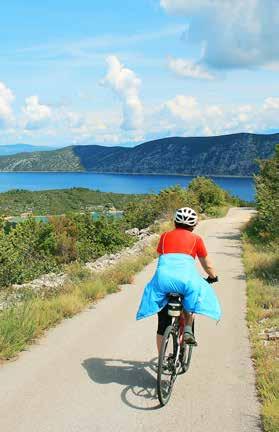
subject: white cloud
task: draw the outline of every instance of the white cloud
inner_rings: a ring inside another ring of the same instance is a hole
[[[77,141],[81,141],[92,138],[96,136],[96,134],[103,134],[107,133],[107,128],[105,124],[101,121],[96,113],[88,113],[80,114],[73,112],[67,112],[65,116],[66,124],[65,126],[74,138]]]
[[[192,96],[178,95],[175,98],[170,100],[165,103],[166,108],[171,112],[171,114],[183,120],[192,120],[192,119],[200,116],[200,112],[198,107],[198,103],[195,97]]]
[[[42,104],[37,96],[26,97],[26,102],[21,114],[17,115],[11,124],[1,131],[2,140],[13,142],[27,139],[32,143],[44,142],[67,143],[118,145],[137,144],[146,140],[167,136],[193,136],[216,135],[240,132],[262,132],[278,128],[279,104],[279,97],[268,97],[257,104],[230,104],[206,103],[190,94],[180,94],[162,103],[146,107],[144,125],[139,129],[126,130],[120,127],[122,119],[120,111],[106,110],[102,112],[79,112],[68,109],[64,106],[50,106]],[[0,101],[7,100],[10,104],[13,98],[12,94],[1,86]],[[123,81],[118,86],[118,81],[113,85],[118,91],[122,91]],[[11,110],[4,109],[6,118],[11,116]]]
[[[107,74],[101,83],[101,84],[110,88],[116,93],[121,100],[123,105],[123,116],[122,129],[128,130],[139,129],[143,123],[143,107],[139,95],[139,89],[141,84],[140,80],[132,70],[124,67],[116,56],[109,56],[107,59],[108,69]]]
[[[165,123],[169,122],[169,118],[172,117],[172,126],[169,127],[169,132],[176,135],[179,134],[188,136],[195,135],[215,135],[242,132],[259,132],[278,128],[279,104],[279,98],[269,97],[264,100],[261,104],[229,105],[225,106],[215,105],[205,105],[192,96],[186,95],[179,95],[166,102],[161,110],[160,118],[165,120]]]
[[[279,97],[269,97],[265,99],[264,104],[263,106],[264,110],[279,110]]]
[[[266,64],[265,67],[266,70],[269,70],[273,72],[279,72],[279,61],[273,61],[271,62]]]
[[[184,78],[190,78],[204,80],[212,80],[214,79],[214,75],[205,69],[200,65],[189,60],[180,58],[174,58],[170,57],[168,61],[168,65],[171,70],[178,76]]]
[[[199,43],[203,48],[203,63],[210,67],[217,68],[243,68],[268,65],[279,60],[279,13],[278,0],[183,0],[161,0],[160,5],[169,13],[181,14],[191,18],[191,22],[188,35],[188,42]]]
[[[253,107],[250,105],[242,105],[236,108],[234,114],[235,112],[236,119],[238,119],[239,123],[245,123],[250,121],[250,120],[253,116]]]
[[[192,14],[196,12],[200,12],[209,8],[216,8],[224,5],[231,6],[234,0],[160,0],[161,7],[165,9],[168,13],[175,14],[180,14],[185,15]],[[240,0],[235,0],[236,2]]]
[[[216,105],[205,106],[205,112],[208,118],[212,118],[221,117],[223,115],[223,111],[221,107]]]
[[[0,82],[0,127],[8,124],[13,121],[13,115],[12,108],[11,106],[14,99],[14,96],[11,90],[2,82]]]
[[[34,95],[35,96],[30,96],[25,99],[25,105],[22,109],[24,116],[25,129],[39,129],[47,124],[50,119],[52,115],[52,111],[50,107],[46,105],[40,103],[38,96]]]

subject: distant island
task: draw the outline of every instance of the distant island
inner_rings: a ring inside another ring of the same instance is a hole
[[[0,156],[11,155],[12,155],[25,152],[46,151],[50,151],[56,149],[56,147],[44,146],[37,146],[26,144],[10,144],[8,145],[0,145]]]
[[[262,134],[239,133],[235,134],[207,137],[172,137],[149,141],[131,148],[118,146],[111,147],[96,145],[74,145],[55,150],[47,151],[26,152],[0,157],[0,171],[4,172],[39,171],[50,171],[55,172],[68,171],[73,172],[77,171],[103,173],[156,174],[200,175],[241,176],[252,176],[258,169],[256,159],[268,159],[274,154],[275,146],[279,141],[279,133],[266,135]]]

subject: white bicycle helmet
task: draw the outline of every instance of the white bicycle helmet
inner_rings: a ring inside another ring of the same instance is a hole
[[[184,208],[177,209],[174,216],[174,221],[178,223],[190,226],[194,226],[197,224],[198,218],[197,213],[192,209],[188,207],[184,207]]]

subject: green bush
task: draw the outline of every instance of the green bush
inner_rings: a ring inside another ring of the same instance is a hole
[[[189,185],[188,190],[193,193],[196,197],[199,206],[198,210],[202,213],[207,213],[208,211],[212,213],[214,207],[218,207],[226,205],[225,204],[228,200],[228,194],[211,180],[211,179],[203,177],[198,177],[194,179]]]
[[[225,215],[229,205],[238,205],[242,204],[237,198],[233,197],[214,183],[210,178],[200,177],[196,177],[189,185],[187,189],[177,185],[163,190],[157,195],[151,195],[139,202],[132,202],[127,205],[124,211],[124,219],[129,227],[136,227],[140,229],[144,228],[150,225],[158,218],[170,218],[176,209],[182,207],[192,207],[199,213],[205,213],[210,216],[220,217]]]
[[[184,207],[191,207],[198,210],[199,208],[199,204],[198,199],[195,193],[188,189],[183,188],[177,185],[178,186],[171,187],[160,192],[158,196],[158,209],[159,213],[163,216],[168,216],[173,215],[174,211],[179,208]]]
[[[161,191],[158,195],[151,195],[143,200],[138,202],[132,202],[127,205],[124,211],[124,220],[130,228],[136,227],[140,229],[145,228],[152,224],[156,219],[160,218],[171,217],[177,208],[188,206],[199,209],[198,200],[194,193],[178,185],[177,185]]]
[[[259,162],[260,168],[259,175],[255,176],[256,184],[256,199],[258,214],[254,227],[256,235],[267,241],[273,240],[279,238],[279,180],[279,145],[277,145],[275,154],[272,159],[261,161]]]
[[[2,229],[0,233],[0,286],[5,286],[14,283],[21,283],[24,281],[56,268],[55,252],[56,244],[54,233],[52,225],[34,221],[33,219],[29,219],[25,222],[18,225],[7,233]]]
[[[124,219],[128,227],[131,228],[136,227],[140,229],[144,228],[152,224],[159,215],[158,200],[157,196],[153,195],[139,202],[130,202],[126,207],[124,211]]]
[[[131,245],[133,239],[125,233],[125,224],[111,217],[102,217],[95,222],[89,214],[80,214],[57,217],[51,217],[48,223],[38,222],[31,218],[5,230],[5,224],[0,224],[0,288],[15,283],[21,283],[32,279],[44,273],[59,269],[62,265],[77,261],[84,262],[98,257],[107,253],[114,253],[124,247]]]

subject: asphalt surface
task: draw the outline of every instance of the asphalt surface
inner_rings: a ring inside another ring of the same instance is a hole
[[[127,431],[148,432],[175,430],[197,432],[249,432],[260,431],[259,405],[256,397],[254,372],[252,367],[245,315],[246,305],[245,281],[241,259],[241,247],[239,239],[239,227],[252,215],[249,209],[231,209],[226,218],[201,222],[198,230],[203,236],[220,278],[220,282],[215,286],[222,305],[223,317],[219,324],[205,317],[196,317],[196,334],[199,345],[194,350],[191,367],[187,373],[177,379],[171,400],[167,406],[160,409],[156,395],[156,374],[155,370],[156,354],[155,344],[156,318],[152,317],[139,322],[135,322],[135,315],[144,285],[150,278],[155,270],[156,262],[149,265],[135,278],[134,284],[125,286],[121,293],[110,295],[91,308],[51,330],[36,344],[32,346],[15,361],[0,366],[0,430],[4,432],[123,432]]]

